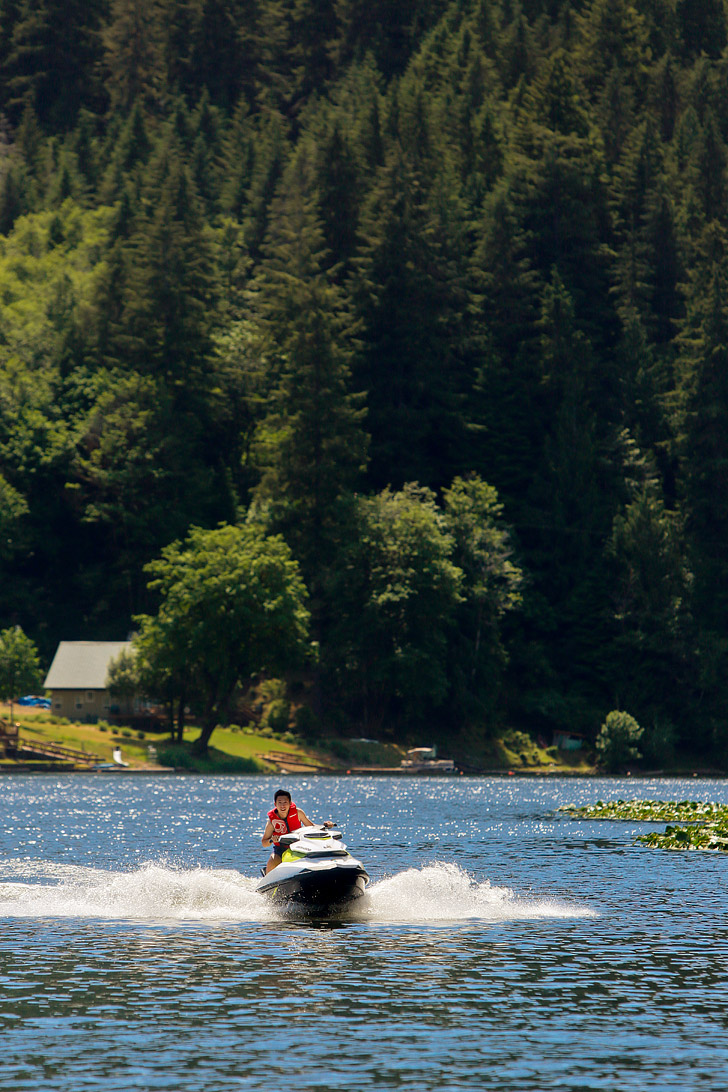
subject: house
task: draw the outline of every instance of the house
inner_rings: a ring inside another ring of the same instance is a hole
[[[553,745],[561,750],[568,751],[581,750],[587,743],[589,737],[581,733],[565,729],[556,729],[553,733]]]
[[[106,687],[106,681],[109,664],[120,652],[131,648],[131,641],[61,641],[59,645],[44,683],[45,690],[50,690],[53,715],[89,722],[108,717],[114,710],[114,704]]]

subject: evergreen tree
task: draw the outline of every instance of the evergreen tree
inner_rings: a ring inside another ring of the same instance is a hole
[[[143,109],[156,110],[164,93],[166,78],[163,66],[162,14],[159,0],[112,0],[112,17],[104,32],[105,64],[109,74],[109,89],[112,108],[125,115],[136,102]]]
[[[336,263],[347,263],[354,255],[357,243],[357,230],[362,184],[356,162],[348,139],[342,133],[337,123],[318,143],[318,163],[317,170],[320,207],[325,240],[328,251]]]
[[[17,120],[25,107],[31,107],[45,126],[61,131],[73,123],[82,105],[97,106],[103,101],[99,67],[102,54],[100,33],[106,6],[105,0],[21,0],[4,64],[11,116]]]
[[[701,131],[694,150],[694,187],[702,208],[703,214],[706,220],[714,219],[721,220],[725,217],[726,191],[726,149],[712,113],[707,111]]]
[[[158,201],[149,218],[139,221],[130,243],[130,263],[122,324],[126,331],[120,335],[120,353],[141,372],[163,377],[181,406],[197,405],[210,381],[208,365],[212,347],[211,336],[215,321],[217,300],[216,272],[212,242],[202,220],[198,198],[186,170],[178,160],[174,148],[170,147],[151,168],[151,179]],[[160,182],[154,179],[155,170],[161,172]]]
[[[712,58],[719,57],[726,43],[726,14],[722,0],[677,0],[676,11],[679,37],[684,54],[689,57],[695,57],[703,53]]]
[[[100,184],[100,196],[104,203],[112,204],[130,192],[130,184],[134,183],[139,188],[142,169],[147,163],[151,155],[152,145],[147,122],[142,108],[137,102],[132,108],[120,131],[115,133],[110,157]],[[134,205],[139,202],[135,198]]]
[[[274,207],[263,261],[252,287],[259,334],[259,351],[266,356],[268,374],[273,382],[258,440],[263,477],[255,493],[258,503],[264,505],[272,527],[283,532],[301,562],[315,600],[341,538],[342,505],[364,468],[366,446],[361,399],[352,393],[350,376],[353,324],[347,301],[329,273],[322,226],[316,212],[317,200],[311,151],[302,147],[283,179]]]
[[[435,206],[427,197],[419,173],[413,169],[398,145],[394,147],[362,212],[361,230],[362,246],[354,288],[362,324],[362,348],[355,374],[358,384],[368,392],[368,423],[372,438],[370,476],[373,485],[403,484],[417,469],[421,482],[436,487],[448,481],[464,467],[467,440],[463,396],[471,389],[475,376],[474,350],[478,333],[474,318],[474,296],[463,221],[459,217],[457,204]],[[452,180],[443,176],[443,200],[452,199]]]
[[[199,22],[195,29],[189,79],[193,87],[206,90],[212,102],[223,109],[232,110],[246,86],[252,100],[253,74],[255,67],[254,41],[256,12],[247,10],[257,5],[236,0],[233,4],[228,0],[202,0]]]
[[[644,15],[637,5],[628,0],[594,0],[578,17],[581,31],[578,49],[579,66],[585,83],[589,88],[596,88],[603,85],[607,72],[614,64],[623,71],[629,83],[637,90],[644,92],[651,58],[650,39],[650,30]]]
[[[654,201],[654,194],[661,177],[662,158],[656,132],[651,122],[647,121],[634,129],[626,145],[622,159],[615,171],[614,181],[615,203],[615,231],[619,244],[619,252],[616,265],[620,303],[627,312],[635,310],[644,317],[647,310],[650,290],[649,285],[652,270],[648,224]]]
[[[724,545],[728,531],[728,357],[728,319],[725,302],[725,256],[720,264],[713,267],[706,297],[694,301],[691,308],[694,333],[685,339],[681,367],[685,404],[682,448],[684,469],[685,503],[688,516],[688,530],[695,555],[695,593],[696,615],[705,627],[725,638],[728,613],[728,588]],[[696,304],[702,313],[695,314]]]

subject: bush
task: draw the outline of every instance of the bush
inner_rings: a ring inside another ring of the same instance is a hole
[[[264,768],[255,758],[248,758],[227,755],[211,749],[206,756],[195,755],[184,745],[177,744],[158,748],[156,761],[161,765],[175,768],[181,770],[215,774],[224,773],[261,773]]]
[[[321,726],[318,719],[309,706],[303,705],[297,709],[295,716],[295,733],[310,742],[320,738],[321,732]]]
[[[190,770],[194,768],[194,762],[192,757],[187,749],[181,746],[159,747],[157,754],[157,761],[160,765],[164,766]]]
[[[290,706],[288,702],[282,699],[275,699],[269,706],[266,712],[265,719],[265,723],[274,733],[279,734],[285,732],[288,727],[290,712]]]
[[[121,736],[128,739],[132,738],[133,734],[131,730],[127,729],[123,729],[121,732]]]
[[[501,733],[496,742],[496,749],[501,751],[501,761],[505,760],[510,765],[514,765],[519,762],[524,766],[539,764],[538,748],[534,740],[528,733],[515,729],[508,729]]]
[[[673,724],[668,720],[657,719],[651,727],[646,730],[642,739],[642,749],[646,760],[653,764],[661,765],[673,763],[675,756],[675,748],[677,733]]]
[[[596,749],[602,765],[608,770],[615,771],[629,761],[641,759],[641,755],[637,746],[643,735],[643,729],[631,715],[623,711],[614,710],[608,714],[596,739]]]
[[[285,700],[286,696],[286,684],[284,680],[273,678],[262,681],[259,688],[262,699],[266,703],[272,702],[278,700]]]

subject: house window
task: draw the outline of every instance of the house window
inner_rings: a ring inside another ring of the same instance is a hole
[[[93,702],[94,698],[94,693],[90,691],[87,691],[86,698],[87,696],[87,701],[92,702]]]

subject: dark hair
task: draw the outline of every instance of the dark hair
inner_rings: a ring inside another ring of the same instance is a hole
[[[280,789],[275,792],[274,797],[274,804],[280,796],[284,796],[291,800],[291,795],[289,791],[284,789]]]

